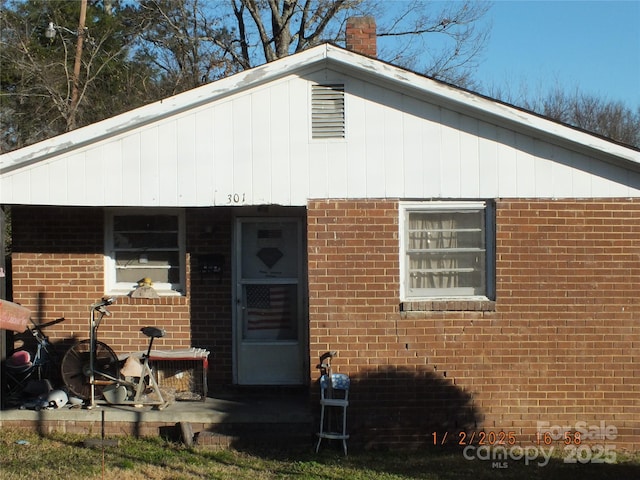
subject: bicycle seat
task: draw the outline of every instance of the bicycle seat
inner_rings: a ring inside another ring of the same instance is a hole
[[[33,364],[31,360],[31,356],[28,352],[24,350],[20,350],[13,353],[10,357],[6,359],[5,366],[15,372],[20,372],[28,370]]]
[[[146,336],[152,338],[158,338],[162,337],[166,335],[166,331],[164,329],[155,327],[143,327],[140,331]]]

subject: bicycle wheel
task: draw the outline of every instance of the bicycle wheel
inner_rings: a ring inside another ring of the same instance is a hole
[[[91,398],[90,371],[90,340],[83,340],[78,343],[68,350],[64,356],[61,363],[61,374],[64,382],[70,392],[85,400]],[[94,360],[95,380],[110,380],[99,373],[100,372],[114,378],[120,378],[119,369],[119,361],[117,356],[109,346],[97,340]],[[95,385],[95,396],[98,397],[102,396],[103,386]]]

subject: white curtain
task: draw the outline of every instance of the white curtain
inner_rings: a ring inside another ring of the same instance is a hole
[[[454,271],[458,264],[458,258],[454,254],[439,252],[414,252],[409,257],[410,283],[410,288],[414,289],[433,288],[454,288],[458,286],[459,280],[458,273]],[[432,213],[428,214],[412,213],[409,217],[409,242],[408,249],[413,250],[441,249],[445,250],[458,247],[458,235],[455,230],[457,221],[450,215]]]

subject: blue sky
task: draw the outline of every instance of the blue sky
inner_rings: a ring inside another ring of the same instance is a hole
[[[487,17],[492,22],[491,37],[475,78],[485,87],[479,90],[485,93],[488,87],[509,87],[514,94],[524,85],[530,93],[545,92],[550,86],[559,85],[568,90],[578,89],[582,92],[613,101],[621,101],[634,110],[640,106],[640,0],[614,1],[546,1],[496,0]]]

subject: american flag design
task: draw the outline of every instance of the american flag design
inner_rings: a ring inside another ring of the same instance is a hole
[[[247,330],[251,331],[260,330],[273,330],[292,329],[292,324],[291,300],[289,297],[289,287],[285,285],[246,285],[247,326]]]

